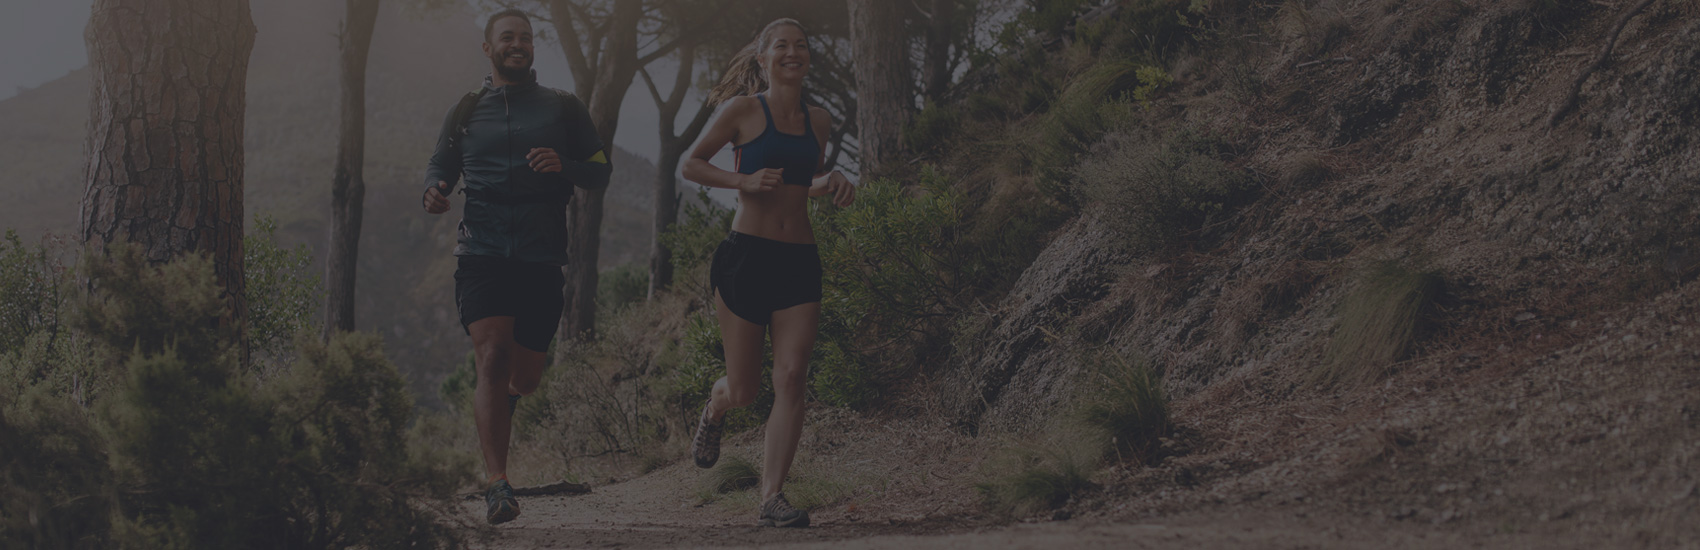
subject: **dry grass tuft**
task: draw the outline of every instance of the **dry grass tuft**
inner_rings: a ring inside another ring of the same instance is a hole
[[[1017,444],[989,458],[980,471],[981,481],[975,484],[985,506],[991,511],[1015,517],[1026,516],[1063,506],[1076,494],[1093,486],[1090,479],[1100,463],[1104,442],[1102,436],[1085,430],[1059,430],[1041,440]]]
[[[722,456],[717,464],[708,472],[699,491],[699,496],[706,501],[711,501],[723,494],[746,490],[756,487],[760,484],[761,472],[759,465],[746,457],[734,456]]]
[[[1151,465],[1159,458],[1160,439],[1168,435],[1172,429],[1167,396],[1163,390],[1160,378],[1151,368],[1148,362],[1140,358],[1131,358],[1115,353],[1105,353],[1094,374],[1095,394],[1088,398],[1081,411],[1081,420],[1088,426],[1109,435],[1111,448],[1120,458],[1131,459]]]
[[[1311,383],[1324,385],[1355,384],[1374,380],[1385,374],[1391,365],[1409,357],[1418,342],[1429,330],[1436,303],[1444,291],[1444,280],[1434,271],[1419,272],[1402,266],[1395,262],[1381,262],[1368,269],[1338,308],[1335,327],[1324,360],[1311,375]]]

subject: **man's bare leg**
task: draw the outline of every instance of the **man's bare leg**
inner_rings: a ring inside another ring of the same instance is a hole
[[[511,417],[508,410],[508,396],[511,392],[521,395],[535,391],[540,380],[545,354],[522,347],[513,340],[514,317],[501,316],[481,319],[468,326],[474,340],[477,381],[474,394],[474,413],[487,474],[490,479],[505,477],[511,430]]]

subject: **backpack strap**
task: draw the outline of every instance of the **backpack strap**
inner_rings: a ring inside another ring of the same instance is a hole
[[[451,118],[452,122],[451,130],[448,140],[448,145],[458,156],[460,152],[461,141],[468,133],[468,124],[477,104],[487,92],[487,88],[480,87],[464,95],[456,106]]]

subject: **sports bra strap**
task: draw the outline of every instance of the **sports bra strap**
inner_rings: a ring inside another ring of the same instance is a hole
[[[805,124],[804,129],[804,134],[812,137],[814,132],[810,118],[810,110],[805,100],[800,99],[800,103],[804,116],[804,120]]]
[[[769,131],[777,131],[773,115],[765,98],[765,94],[756,94],[756,96],[760,102],[763,110],[766,121],[766,129]]]

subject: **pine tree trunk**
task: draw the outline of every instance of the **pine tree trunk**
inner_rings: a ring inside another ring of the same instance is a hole
[[[684,139],[663,137],[654,191],[652,238],[652,247],[649,270],[648,299],[654,299],[658,293],[670,285],[673,273],[670,250],[660,241],[663,233],[676,222],[680,196],[677,190],[676,172],[686,145],[679,145]]]
[[[566,339],[587,339],[594,336],[596,307],[595,299],[599,277],[598,267],[605,189],[590,190],[576,189],[570,209],[569,264],[563,268],[566,282],[562,337]],[[610,35],[591,98],[587,101],[592,121],[606,147],[612,150],[621,104],[638,71],[638,27],[643,14],[642,2],[622,1],[615,3]]]
[[[341,120],[339,146],[332,191],[332,214],[326,270],[326,299],[324,335],[327,339],[337,331],[353,331],[355,327],[355,294],[359,239],[362,225],[364,192],[363,167],[366,65],[380,0],[347,0],[344,29],[341,38]]]
[[[92,75],[85,175],[87,185],[80,215],[82,239],[101,246],[121,239],[141,245],[152,262],[165,262],[190,251],[210,255],[231,312],[228,321],[240,326],[245,318],[243,267],[243,142],[247,67],[256,34],[247,0],[95,0],[85,35]]]
[[[848,0],[850,26],[854,55],[854,70],[857,86],[857,119],[859,134],[861,173],[865,175],[876,173],[890,163],[896,162],[901,153],[901,131],[914,107],[912,95],[901,4],[887,0]]]
[[[952,43],[954,42],[956,0],[931,0],[931,18],[929,22],[926,39],[926,47],[922,73],[925,80],[923,91],[925,97],[936,103],[942,103],[952,77],[950,60]]]

